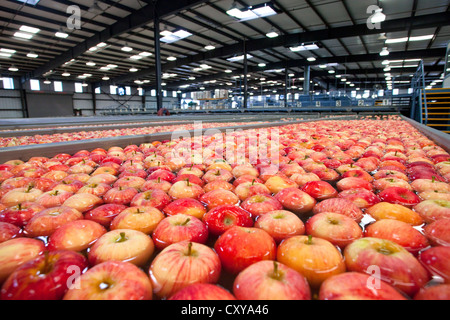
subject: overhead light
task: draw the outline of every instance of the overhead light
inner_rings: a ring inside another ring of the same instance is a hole
[[[328,73],[331,74],[335,74],[336,71],[334,70],[329,70]]]
[[[139,53],[139,55],[145,57],[152,56],[152,54],[153,53],[149,52],[144,51],[144,52]]]
[[[315,50],[319,49],[319,46],[314,43],[312,44],[302,44],[298,46],[288,48],[293,52],[306,51]]]
[[[70,73],[66,72],[65,72],[61,74],[62,76],[67,77],[71,75]]]
[[[389,65],[390,63],[390,61],[388,60],[384,60],[383,62],[382,60],[382,65]]]
[[[202,69],[208,69],[212,68],[212,67],[206,64],[201,64],[200,67]]]
[[[92,61],[90,61],[86,62],[86,65],[89,66],[95,66],[96,64],[96,63]]]
[[[102,80],[106,81],[110,79],[108,76],[104,76],[103,78],[102,76]]]
[[[187,79],[191,80],[195,80],[196,78],[192,76],[191,76]]]
[[[266,32],[266,36],[269,38],[275,38],[279,36],[279,34],[272,28],[267,34]]]
[[[370,19],[370,22],[374,24],[384,22],[386,19],[386,15],[382,12],[383,10],[384,9],[380,8],[378,9],[377,9]]]
[[[111,70],[110,69],[110,68],[106,66],[104,66],[100,68],[100,70],[105,71]]]
[[[383,71],[387,72],[391,71],[391,67],[387,66],[389,67],[384,68]]]
[[[61,38],[66,38],[70,35],[69,34],[63,31],[62,27],[60,27],[58,31],[55,34],[56,37]]]
[[[418,41],[431,40],[434,36],[434,34],[432,34],[430,35],[419,36],[411,37],[410,36],[409,41]]]
[[[42,82],[45,84],[49,84],[53,83],[49,80],[47,79]]]
[[[334,77],[339,78],[343,77],[341,76],[343,75],[337,75]]]
[[[12,54],[16,52],[16,50],[3,48],[0,48],[0,52],[3,53],[7,53]]]
[[[13,65],[7,69],[10,70],[8,71],[15,72],[19,70],[19,69]]]
[[[223,72],[227,73],[232,73],[232,70],[228,69]]]
[[[167,58],[168,61],[173,61],[177,60],[177,58],[173,56],[170,56],[168,57]]]
[[[91,77],[93,75],[89,73],[84,73],[83,76],[87,77]]]
[[[174,32],[166,31],[164,31],[159,34],[163,35],[165,36],[159,40],[166,43],[172,43],[183,39],[188,37],[192,35],[192,33],[182,29],[179,30]]]
[[[33,6],[37,4],[40,0],[17,0],[17,1],[31,5],[33,5]]]
[[[393,44],[398,43],[407,42],[409,38],[407,37],[402,37],[404,38],[388,39],[384,42],[387,44]]]
[[[215,48],[215,46],[210,43],[211,44],[206,45],[204,48],[207,50],[214,50]]]
[[[266,65],[266,63],[260,63],[259,62],[258,67],[265,67]]]
[[[23,25],[18,29],[21,31],[30,33],[35,34],[39,32],[41,30],[38,28],[32,27],[24,25]]]
[[[143,58],[144,58],[144,56],[139,54],[140,55],[136,55],[130,56],[130,59],[135,60],[139,60]]]
[[[312,62],[316,61],[316,58],[314,57],[309,57],[308,56],[307,61]]]
[[[380,53],[380,56],[388,56],[390,53],[387,47],[384,47]]]
[[[119,66],[114,64],[109,64],[105,67],[107,67],[111,69],[116,68]]]
[[[324,69],[328,66],[326,65],[319,65],[319,68]]]
[[[93,52],[99,49],[97,46],[96,46],[89,48],[88,51]]]
[[[83,82],[81,86],[83,87],[87,87],[89,85],[87,83]]]
[[[103,47],[107,46],[107,43],[101,42],[102,43],[98,43],[96,46],[100,48]]]
[[[37,58],[38,56],[39,55],[34,52],[32,51],[28,53],[27,56],[27,57],[32,58]]]
[[[260,5],[248,7],[247,9],[241,10],[238,8],[236,2],[234,2],[231,8],[225,12],[229,15],[242,21],[245,21],[270,16],[278,14],[273,7],[269,3],[264,3]]]
[[[31,39],[33,36],[33,34],[25,32],[19,32],[19,31],[14,33],[14,37],[26,39]]]
[[[126,45],[122,47],[121,50],[127,52],[133,51],[133,48],[130,47]]]
[[[139,69],[133,67],[128,70],[131,72],[137,72],[138,70]]]
[[[228,61],[232,62],[241,61],[239,60],[244,60],[244,55],[239,55],[241,56],[235,56],[227,59]],[[248,55],[247,53],[246,58],[249,59],[253,58],[253,56],[249,54]]]

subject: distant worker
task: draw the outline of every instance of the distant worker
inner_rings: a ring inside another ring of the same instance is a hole
[[[165,108],[160,108],[162,109],[158,110],[157,115],[160,116],[170,116],[170,114],[169,110]]]

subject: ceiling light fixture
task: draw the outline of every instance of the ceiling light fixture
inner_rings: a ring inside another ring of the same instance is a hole
[[[390,53],[387,47],[384,47],[380,53],[380,56],[388,56]]]
[[[293,52],[308,51],[315,50],[319,49],[319,46],[317,44],[313,43],[311,44],[302,44],[298,46],[288,48]]]
[[[375,11],[375,12],[372,16],[370,20],[371,23],[374,24],[384,22],[386,20],[386,16],[383,12],[383,10],[384,9],[380,8]]]
[[[274,9],[270,3],[265,3],[255,6],[251,6],[246,9],[242,10],[237,7],[237,3],[234,1],[230,9],[225,12],[230,16],[240,20],[241,21],[246,21],[254,19],[276,15],[278,12]]]
[[[166,31],[161,32],[160,34],[164,36],[164,37],[159,40],[165,43],[172,43],[186,38],[192,35],[192,33],[182,29],[181,29],[174,32]]]
[[[215,48],[215,46],[210,43],[204,47],[206,50],[214,50]]]

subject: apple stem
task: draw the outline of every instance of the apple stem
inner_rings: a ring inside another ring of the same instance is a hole
[[[125,242],[127,239],[126,234],[125,236],[125,232],[120,232],[119,237],[120,238],[115,241],[119,243],[121,242]]]
[[[26,191],[26,193],[29,193],[33,187],[30,185],[29,185]]]
[[[161,178],[159,176],[157,179],[157,183],[160,183],[161,182]]]
[[[308,239],[305,243],[305,244],[310,245],[312,244],[312,235],[308,235]]]
[[[189,242],[188,247],[188,251],[187,255],[190,256],[192,252],[192,242]]]
[[[183,226],[187,225],[188,222],[189,224],[190,218],[188,218],[180,225]]]
[[[189,179],[186,179],[187,185],[187,186],[191,186],[190,185]]]
[[[252,182],[251,186],[252,185],[254,185],[254,184],[256,180],[257,179],[253,179]]]
[[[434,183],[436,178],[435,176],[432,176],[432,183]]]
[[[22,210],[22,205],[20,202],[18,205],[18,210]]]
[[[130,160],[130,164],[132,167],[133,164],[133,160]]]

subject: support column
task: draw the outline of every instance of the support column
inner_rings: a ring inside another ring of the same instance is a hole
[[[96,103],[95,85],[94,83],[93,83],[92,82],[90,87],[91,91],[91,95],[93,108],[93,114],[96,115],[97,108]]]
[[[308,66],[305,66],[304,72],[304,76],[303,91],[305,95],[309,95],[310,93],[310,74],[311,68],[308,64]]]
[[[284,94],[284,98],[285,106],[287,109],[288,105],[288,93],[289,79],[289,75],[288,77],[289,71],[287,67],[285,69],[285,79]]]
[[[248,66],[247,55],[246,44],[246,40],[244,40],[244,91],[243,108],[246,109],[248,104]]]
[[[155,3],[154,11],[155,15],[154,22],[154,36],[155,58],[156,80],[156,92],[157,112],[162,108],[162,87],[161,83],[162,75],[161,61],[160,44],[160,21],[156,11],[156,5]]]

